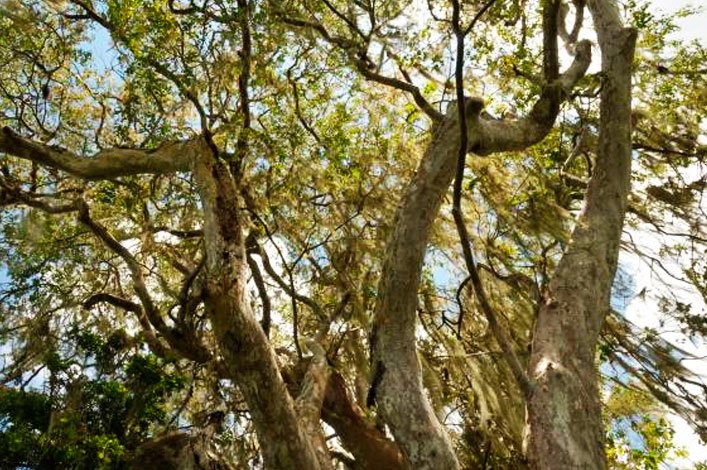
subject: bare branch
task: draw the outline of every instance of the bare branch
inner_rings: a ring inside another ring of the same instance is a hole
[[[558,34],[563,40],[568,51],[572,50],[573,46],[577,41],[579,33],[583,24],[584,16],[585,0],[573,0],[572,2],[575,9],[575,17],[573,26],[570,32],[567,31],[566,18],[569,11],[569,7],[567,3],[563,1],[560,5],[557,19],[558,23]]]
[[[142,309],[140,305],[132,301],[107,293],[99,293],[91,295],[83,304],[83,308],[88,309],[99,303],[107,303],[124,310],[136,313],[140,313]]]
[[[78,220],[93,232],[108,248],[122,258],[124,262],[128,265],[135,290],[142,303],[151,322],[159,332],[163,332],[168,330],[168,328],[158,311],[147,289],[142,272],[142,268],[132,254],[111,235],[105,227],[93,220],[90,216],[88,205],[84,201],[80,207]]]
[[[199,341],[195,336],[186,331],[179,331],[167,325],[148,291],[142,271],[142,267],[130,252],[113,237],[105,227],[93,220],[90,216],[88,206],[81,200],[78,220],[88,228],[95,235],[112,251],[122,258],[130,271],[134,289],[140,301],[149,322],[159,333],[163,335],[167,342],[174,350],[178,351],[185,357],[200,363],[208,362],[211,358],[211,354]]]
[[[261,257],[265,270],[268,274],[286,294],[297,301],[307,305],[319,319],[324,320],[327,318],[321,307],[315,301],[308,297],[297,292],[292,284],[285,281],[277,272],[271,264],[269,257],[265,251],[252,236],[247,242],[250,244],[249,248],[251,249]]]
[[[286,75],[289,82],[292,88],[293,92],[294,106],[295,114],[305,130],[312,136],[317,143],[321,145],[322,143],[321,139],[315,129],[307,122],[302,113],[300,106],[299,93],[297,85],[296,80],[292,78],[291,74],[291,70],[288,70]]]
[[[331,11],[338,17],[347,24],[350,30],[361,37],[365,41],[369,40],[366,36],[358,27],[353,21],[336,9],[330,1],[326,0],[321,0],[327,7]]]
[[[544,87],[540,97],[528,115],[519,120],[503,121],[485,119],[481,121],[481,138],[476,148],[470,148],[473,152],[482,155],[486,155],[497,152],[522,150],[538,142],[545,137],[553,125],[561,103],[568,95],[569,90],[583,77],[591,61],[591,43],[585,40],[578,43],[576,47],[575,59],[568,69],[556,80],[548,84]]]
[[[189,230],[184,230],[172,229],[168,227],[164,226],[148,226],[149,230],[154,233],[159,232],[165,232],[170,234],[179,238],[197,238],[203,236],[203,230],[199,229]]]
[[[84,309],[90,309],[99,303],[107,303],[121,309],[135,313],[142,329],[142,333],[151,350],[160,357],[166,357],[171,354],[171,350],[162,342],[156,336],[153,328],[140,305],[126,299],[107,293],[100,293],[92,295],[83,304]]]
[[[38,199],[43,195],[37,195],[23,191],[18,187],[9,183],[4,177],[0,176],[0,207],[9,206],[14,204],[18,204],[38,209],[49,214],[60,214],[72,212],[79,210],[79,206],[77,202],[73,201],[62,204],[51,204]]]
[[[557,79],[559,75],[558,33],[558,14],[560,7],[560,0],[546,0],[543,4],[543,9],[542,13],[543,21],[543,73],[545,81],[549,83]]]
[[[262,312],[261,325],[266,336],[269,336],[271,321],[271,303],[263,277],[259,267],[257,263],[251,254],[247,254],[247,261],[261,300]]]
[[[231,171],[236,181],[239,181],[242,175],[242,167],[248,152],[248,142],[251,123],[250,107],[249,86],[252,49],[250,27],[250,8],[248,0],[238,0],[238,11],[241,34],[241,38],[242,48],[240,52],[241,66],[241,70],[238,79],[238,84],[240,101],[239,105],[242,121],[242,125],[237,139],[236,146],[235,159],[231,165]]]
[[[339,47],[347,52],[359,72],[367,79],[411,94],[415,102],[422,111],[435,122],[441,121],[445,116],[435,109],[423,96],[419,88],[412,84],[396,78],[382,75],[376,72],[374,67],[370,60],[366,57],[366,53],[352,40],[338,36],[331,35],[324,26],[317,22],[288,17],[284,14],[280,16],[282,22],[298,27],[311,29],[319,33],[323,39],[330,43]]]
[[[166,174],[189,169],[192,156],[196,149],[195,140],[182,141],[167,143],[153,150],[116,148],[102,150],[90,157],[83,157],[60,147],[47,145],[25,138],[8,127],[4,127],[0,132],[0,151],[16,157],[35,162],[46,167],[62,170],[76,177],[89,180],[109,179],[139,174]]]

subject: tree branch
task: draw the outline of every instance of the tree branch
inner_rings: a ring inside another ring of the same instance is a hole
[[[263,248],[257,242],[254,237],[249,237],[249,249],[253,251],[261,257],[264,269],[268,274],[286,294],[297,301],[307,305],[320,320],[325,320],[327,317],[320,306],[315,301],[308,297],[299,293],[293,289],[293,286],[285,281],[277,272],[271,264],[269,257]]]
[[[96,304],[104,302],[127,311],[137,313],[141,312],[141,306],[135,302],[107,293],[97,293],[99,294],[94,294],[83,303],[83,308],[88,309],[92,308]]]
[[[89,180],[109,179],[140,174],[166,174],[189,169],[196,141],[190,140],[167,143],[153,150],[114,148],[102,150],[90,157],[83,157],[60,147],[47,145],[25,138],[8,127],[0,129],[0,151],[19,158],[31,161],[46,167],[62,170],[76,177]]]
[[[72,212],[79,210],[78,202],[74,201],[62,204],[51,204],[38,199],[44,195],[38,195],[23,191],[19,187],[8,182],[4,177],[0,176],[0,207],[18,204],[38,209],[49,214],[60,214]]]
[[[480,307],[496,340],[504,353],[504,358],[508,364],[523,394],[526,398],[530,395],[532,388],[529,380],[513,348],[511,339],[498,321],[496,313],[487,298],[484,287],[478,272],[471,247],[470,238],[464,220],[461,202],[461,196],[466,157],[468,149],[467,119],[467,107],[465,101],[463,86],[463,77],[465,37],[484,12],[493,4],[495,0],[488,2],[479,12],[466,30],[462,30],[460,17],[461,9],[459,0],[452,0],[452,26],[456,41],[456,59],[455,74],[457,103],[465,103],[465,107],[458,104],[457,109],[459,124],[460,136],[453,193],[453,206],[452,213],[458,233],[466,266]]]
[[[558,78],[559,74],[558,34],[558,21],[560,5],[560,0],[547,0],[543,2],[543,9],[542,13],[543,21],[543,75],[546,83],[550,83]]]
[[[122,258],[127,265],[130,272],[134,290],[140,300],[146,316],[152,326],[165,338],[167,342],[174,350],[178,351],[185,357],[200,363],[208,362],[211,358],[211,354],[199,341],[194,335],[186,334],[189,332],[176,330],[166,324],[148,291],[142,271],[142,267],[128,250],[122,245],[100,224],[93,220],[90,216],[88,205],[84,202],[80,201],[78,220],[103,242],[108,248]]]
[[[584,40],[577,43],[574,62],[558,79],[545,85],[539,98],[528,115],[518,120],[505,121],[485,119],[481,120],[481,135],[479,143],[470,150],[479,155],[487,155],[498,152],[522,150],[538,142],[544,138],[552,127],[559,111],[560,105],[574,86],[584,75],[591,61],[591,41]]]
[[[271,321],[271,303],[263,277],[259,267],[252,255],[248,252],[247,257],[247,262],[254,280],[261,300],[262,308],[262,312],[261,325],[266,336],[269,336]]]
[[[240,101],[239,105],[242,121],[242,125],[236,143],[235,159],[231,165],[231,171],[236,181],[240,180],[242,176],[243,164],[247,156],[248,150],[248,135],[251,125],[249,86],[252,49],[250,27],[250,18],[251,14],[248,0],[238,0],[238,11],[241,34],[241,38],[242,48],[239,55],[241,60],[241,70],[238,79],[238,85]]]
[[[312,355],[308,368],[302,381],[300,392],[295,402],[295,406],[299,416],[303,420],[303,424],[313,442],[322,469],[333,470],[329,454],[320,424],[322,407],[329,377],[331,372],[327,362],[325,350],[318,342],[311,340],[305,340],[305,346],[311,351]]]
[[[289,17],[283,13],[280,17],[283,22],[290,25],[302,28],[309,28],[319,33],[321,37],[331,44],[336,46],[347,52],[357,69],[366,79],[409,93],[415,102],[422,111],[435,122],[441,121],[445,116],[435,109],[423,96],[419,88],[412,84],[396,78],[385,76],[376,72],[372,63],[367,59],[365,51],[360,48],[357,43],[349,39],[331,35],[324,26],[317,22],[309,21],[297,18]]]
[[[145,315],[142,307],[138,304],[123,298],[107,293],[99,293],[91,296],[83,303],[83,308],[88,310],[99,303],[107,303],[121,309],[135,313],[137,317],[146,341],[152,351],[160,357],[166,357],[172,354],[172,350],[163,344],[155,334],[154,329]]]
[[[128,265],[135,290],[151,323],[159,332],[163,334],[169,330],[169,327],[165,324],[154,303],[147,289],[144,279],[141,266],[129,251],[109,233],[105,227],[93,220],[90,216],[88,205],[82,201],[79,211],[78,220],[84,225],[105,244],[108,248],[119,256]]]

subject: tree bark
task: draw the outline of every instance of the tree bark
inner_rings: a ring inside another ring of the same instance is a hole
[[[353,460],[347,462],[347,467],[356,470],[373,470],[377,469],[396,470],[408,469],[402,453],[397,444],[387,437],[385,432],[378,428],[349,395],[345,379],[339,372],[333,370],[329,373],[323,395],[323,402],[320,410],[321,418],[334,429],[344,449],[353,455]],[[296,406],[301,410],[301,401],[307,389],[306,382],[306,375],[312,372],[312,359],[305,358],[293,367],[283,369],[283,376],[292,396],[298,396]],[[316,371],[320,366],[315,366]]]
[[[590,0],[588,4],[594,20],[602,53],[603,88],[601,94],[600,129],[596,167],[585,197],[585,206],[578,220],[569,245],[553,275],[536,321],[528,373],[535,384],[527,406],[528,427],[527,452],[532,469],[606,469],[603,427],[595,361],[595,351],[599,333],[608,312],[612,283],[617,266],[619,244],[630,184],[631,142],[631,68],[636,37],[635,30],[623,27],[615,6],[608,0]]]
[[[246,292],[246,268],[247,264],[236,185],[225,164],[218,159],[204,140],[198,159],[193,164],[193,172],[199,189],[204,211],[204,239],[206,254],[206,287],[205,306],[212,323],[226,370],[245,398],[257,433],[266,468],[281,470],[292,469],[320,469],[320,464],[311,439],[302,426],[295,410],[295,405],[280,374],[275,355],[261,327],[250,308]]]
[[[436,417],[422,384],[420,365],[417,358],[415,333],[417,296],[423,261],[431,229],[445,195],[454,177],[460,134],[456,108],[452,107],[436,126],[435,132],[397,213],[392,234],[389,240],[378,289],[378,301],[375,308],[372,341],[372,357],[373,373],[370,398],[375,398],[385,420],[412,468],[419,469],[454,469],[459,467],[451,442]],[[586,41],[578,44],[575,60],[565,73],[553,82],[548,84],[528,116],[515,121],[496,121],[484,119],[479,115],[484,105],[481,100],[468,98],[464,104],[467,120],[468,148],[470,152],[482,155],[525,148],[540,141],[551,129],[565,94],[584,74],[591,60],[590,44]]]
[[[330,377],[327,386],[322,413],[322,418],[335,429],[344,446],[355,458],[354,470],[373,470],[377,469],[396,470],[402,470],[407,468],[399,447],[392,441],[387,438],[383,432],[367,419],[362,411],[348,395],[344,379],[339,373],[333,373]]]
[[[83,157],[57,146],[49,146],[23,137],[8,127],[3,127],[0,131],[0,152],[5,152],[16,157],[32,161],[46,167],[62,170],[74,176],[88,180],[108,179],[139,174],[162,174],[188,170],[193,154],[193,148],[199,144],[193,139],[184,141],[168,142],[152,150],[121,148],[114,147],[100,151],[90,158]]]
[[[459,467],[451,442],[438,420],[423,388],[420,365],[417,357],[415,336],[417,295],[424,256],[431,228],[454,174],[456,150],[459,144],[459,127],[454,112],[450,112],[445,120],[439,125],[398,212],[383,267],[376,306],[372,344],[373,377],[369,398],[375,398],[382,414],[412,467],[416,469],[454,469]]]
[[[305,341],[309,350],[313,354],[311,358],[310,363],[302,381],[299,393],[295,401],[295,408],[300,418],[301,426],[308,435],[316,452],[321,470],[333,470],[332,460],[327,447],[325,437],[320,424],[323,404],[327,387],[331,373],[324,348],[317,341],[309,339]]]
[[[154,150],[106,149],[88,159],[64,150],[34,142],[4,128],[0,133],[0,151],[87,179],[105,179],[137,174],[161,174],[192,169],[204,207],[204,239],[207,261],[205,269],[205,305],[217,339],[227,372],[246,398],[262,447],[266,468],[320,468],[314,447],[298,419],[293,402],[284,385],[272,350],[246,299],[246,260],[236,185],[224,164],[216,156],[215,148],[202,137],[166,144]],[[435,468],[453,469],[460,467],[449,439],[436,417],[423,388],[416,350],[415,332],[417,295],[423,260],[430,231],[453,177],[460,134],[456,111],[452,109],[436,125],[436,131],[398,212],[379,284],[379,298],[375,311],[372,358],[375,371],[371,395],[377,394],[382,414],[389,425],[409,465],[416,469]],[[574,64],[561,76],[544,87],[541,96],[529,115],[520,120],[502,121],[482,118],[479,114],[483,105],[480,100],[467,100],[464,105],[468,114],[469,151],[482,155],[525,148],[541,140],[552,127],[562,99],[586,70],[590,59],[589,43],[579,43]]]

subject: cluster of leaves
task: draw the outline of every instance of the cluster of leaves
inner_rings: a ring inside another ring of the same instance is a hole
[[[153,432],[155,427],[168,424],[170,399],[186,386],[184,377],[153,355],[136,350],[128,354],[120,354],[126,345],[115,335],[105,340],[98,335],[85,331],[72,336],[79,355],[70,360],[56,351],[49,353],[46,362],[48,370],[47,387],[35,388],[34,380],[22,388],[4,387],[0,390],[0,465],[4,468],[121,468],[129,454]]]
[[[664,415],[664,410],[654,398],[640,389],[620,385],[611,387],[605,409],[605,419],[607,423],[607,455],[611,468],[657,470],[663,462],[687,456],[686,451],[673,441],[674,430]]]

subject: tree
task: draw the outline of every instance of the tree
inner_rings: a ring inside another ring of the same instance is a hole
[[[116,2],[5,0],[2,27],[16,32],[0,38],[0,90],[3,102],[1,201],[6,208],[2,247],[7,279],[0,331],[13,352],[3,372],[4,394],[19,397],[7,407],[9,430],[38,429],[46,439],[42,450],[77,441],[58,432],[52,418],[105,443],[90,456],[61,456],[84,465],[120,466],[147,449],[186,439],[158,435],[179,424],[198,426],[204,416],[223,410],[234,436],[210,426],[188,442],[209,442],[226,465],[262,459],[265,468],[334,468],[336,462],[356,468],[459,468],[463,467],[606,468],[607,461],[600,389],[603,380],[619,391],[631,388],[704,427],[705,397],[693,397],[695,386],[707,391],[681,362],[687,354],[655,334],[646,338],[610,305],[626,213],[655,232],[675,236],[663,249],[690,259],[681,277],[704,291],[704,229],[698,224],[706,176],[693,170],[705,157],[700,118],[706,108],[702,45],[670,42],[673,20],[652,15],[647,5],[630,2],[620,8],[610,0],[470,3],[429,1],[423,10],[416,3],[359,1]],[[670,433],[655,429],[641,451],[666,458]],[[115,406],[122,423],[116,430],[90,413],[94,401]],[[703,334],[702,318],[687,307],[673,316],[693,335]],[[23,391],[46,366],[49,387],[39,398]],[[581,31],[595,32],[602,69],[592,73],[593,47]],[[19,419],[26,403],[40,403],[42,419]],[[598,374],[600,362],[619,365],[620,374]],[[637,412],[651,423],[662,423],[643,405]],[[43,459],[28,457],[18,465],[42,465]],[[138,401],[149,389],[152,409]],[[336,433],[334,442],[326,436],[322,420]],[[631,174],[646,183],[631,191]],[[675,104],[669,113],[656,113],[669,100]],[[111,65],[97,59],[108,47]],[[137,376],[133,364],[147,364]],[[425,269],[443,263],[443,272]]]

